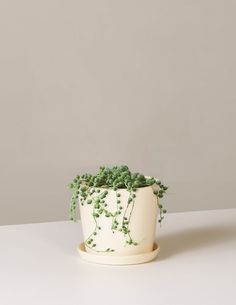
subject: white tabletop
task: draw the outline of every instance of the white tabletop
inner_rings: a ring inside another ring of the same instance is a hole
[[[80,225],[69,222],[59,222],[35,224],[4,226],[0,227],[0,305],[76,305],[180,305],[224,305],[236,305],[236,209],[234,210],[225,210],[181,213],[167,215],[166,220],[161,229],[157,228],[157,240],[161,247],[161,251],[158,258],[154,261],[143,265],[123,266],[112,266],[98,265],[85,262],[80,259],[76,251],[76,245],[82,241]]]

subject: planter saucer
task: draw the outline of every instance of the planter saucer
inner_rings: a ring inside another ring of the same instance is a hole
[[[154,249],[150,252],[140,254],[124,256],[120,255],[119,256],[113,255],[100,255],[92,253],[90,253],[85,250],[85,246],[82,242],[77,248],[79,254],[82,259],[93,263],[111,265],[125,265],[136,264],[140,264],[151,261],[152,260],[156,257],[160,250],[159,244],[155,243],[154,242],[153,248]]]

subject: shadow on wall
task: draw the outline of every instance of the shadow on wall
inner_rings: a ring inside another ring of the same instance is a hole
[[[171,256],[177,255],[181,253],[186,252],[198,251],[205,248],[209,247],[213,247],[223,243],[235,241],[236,243],[236,224],[229,227],[219,226],[191,229],[187,231],[182,231],[167,235],[159,238],[158,241],[161,247],[161,251],[159,256],[159,260],[163,260]]]

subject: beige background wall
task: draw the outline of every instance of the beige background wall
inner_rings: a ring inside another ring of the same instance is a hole
[[[94,170],[101,164],[127,164],[134,170],[161,177],[170,187],[170,193],[165,200],[169,211],[182,211],[236,207],[235,196],[236,169],[235,162],[236,151],[235,132],[236,96],[235,81],[236,73],[235,12],[236,6],[234,1],[224,0],[177,1],[173,0],[149,1],[110,1],[1,0],[0,5],[0,135],[1,142],[0,173],[0,224],[24,223],[67,219],[67,210],[70,193],[64,185],[77,173]]]

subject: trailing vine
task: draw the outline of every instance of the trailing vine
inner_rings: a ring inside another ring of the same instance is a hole
[[[70,220],[77,221],[77,203],[79,199],[82,206],[87,205],[92,205],[92,216],[94,220],[94,231],[89,235],[85,241],[86,246],[98,252],[113,252],[116,250],[109,248],[102,250],[96,250],[96,237],[101,229],[98,219],[102,216],[104,216],[111,219],[111,229],[114,235],[116,231],[123,233],[127,245],[138,245],[138,242],[133,240],[130,228],[130,224],[135,204],[136,192],[138,188],[149,186],[153,186],[153,192],[157,199],[157,204],[159,208],[159,224],[163,221],[165,212],[167,212],[159,202],[159,198],[162,198],[166,192],[168,188],[157,179],[152,177],[150,178],[138,173],[131,173],[127,165],[111,167],[110,168],[102,166],[96,175],[87,174],[79,175],[68,185],[73,191],[70,203]],[[110,211],[106,200],[109,189],[116,191],[116,211]],[[129,192],[129,196],[125,208],[121,204],[121,194],[118,189],[125,189]]]

